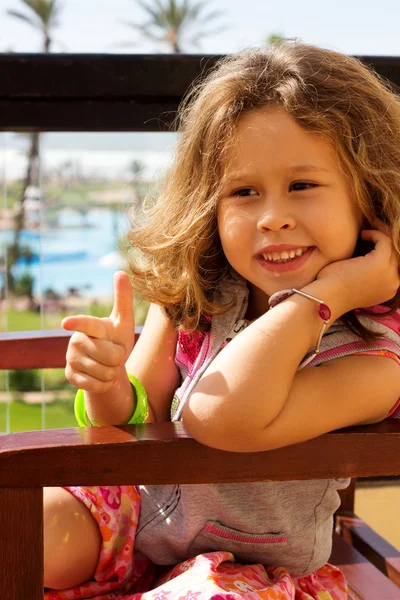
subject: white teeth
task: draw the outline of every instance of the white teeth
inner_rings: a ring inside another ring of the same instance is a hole
[[[265,260],[276,262],[286,262],[291,259],[295,258],[296,256],[300,256],[309,248],[299,248],[295,250],[285,251],[281,252],[263,253],[262,255]]]

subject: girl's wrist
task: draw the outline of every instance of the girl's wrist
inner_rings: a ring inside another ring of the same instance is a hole
[[[289,318],[290,327],[296,339],[300,339],[307,351],[312,350],[299,364],[297,370],[301,369],[308,365],[320,351],[320,346],[323,336],[332,324],[348,310],[346,306],[345,301],[332,281],[315,281],[301,288],[293,288],[283,289],[269,298],[270,307],[275,311],[275,319],[280,319],[279,314],[285,315],[284,319]],[[300,345],[298,350],[302,352]],[[282,306],[281,311],[278,306]]]
[[[109,391],[101,394],[91,393],[85,392],[85,404],[88,417],[91,423],[95,425],[122,425],[128,422],[136,407],[136,398],[133,392],[132,386],[125,368],[125,365],[121,365],[120,373]]]
[[[301,288],[302,291],[314,296],[323,301],[329,308],[331,312],[331,316],[329,320],[329,326],[332,324],[343,315],[354,308],[349,300],[345,289],[343,285],[330,279],[326,278],[327,279],[317,279]]]

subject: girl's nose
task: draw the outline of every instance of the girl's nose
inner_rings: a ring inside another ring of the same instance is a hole
[[[282,229],[289,230],[293,229],[296,225],[296,219],[285,203],[277,201],[267,202],[262,214],[258,217],[257,228],[261,231],[266,231],[270,230],[274,231],[278,231]]]

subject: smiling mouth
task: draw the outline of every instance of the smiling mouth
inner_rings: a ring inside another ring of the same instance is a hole
[[[300,248],[301,252],[297,256],[295,251],[295,257],[283,258],[286,255],[282,252],[279,257],[274,258],[273,254],[265,253],[259,254],[257,257],[258,262],[263,268],[273,272],[276,275],[288,271],[294,270],[303,266],[311,255],[315,249],[315,245],[310,247]]]
[[[310,247],[303,247],[295,249],[289,251],[265,253],[261,253],[261,257],[265,260],[272,263],[285,263],[290,261],[300,256],[306,252]]]

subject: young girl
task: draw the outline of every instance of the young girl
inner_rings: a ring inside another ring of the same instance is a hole
[[[131,229],[131,245],[141,250],[141,261],[132,264],[133,284],[140,296],[152,302],[144,330],[135,348],[132,285],[124,272],[115,276],[115,306],[108,319],[80,316],[65,318],[63,327],[75,330],[67,354],[67,377],[78,389],[76,409],[80,425],[120,424],[147,421],[181,419],[190,434],[202,443],[228,451],[251,452],[297,443],[341,427],[375,422],[396,414],[400,387],[400,321],[399,268],[400,246],[400,102],[387,85],[356,60],[331,51],[300,44],[284,43],[262,50],[249,50],[221,61],[204,83],[194,90],[181,111],[181,132],[177,155],[159,201],[142,226]],[[342,572],[327,563],[330,556],[333,514],[339,505],[338,489],[346,487],[348,480],[328,480],[209,485],[81,487],[45,490],[45,586],[59,590],[45,593],[48,600],[87,598],[216,599],[342,600],[348,597]]]

